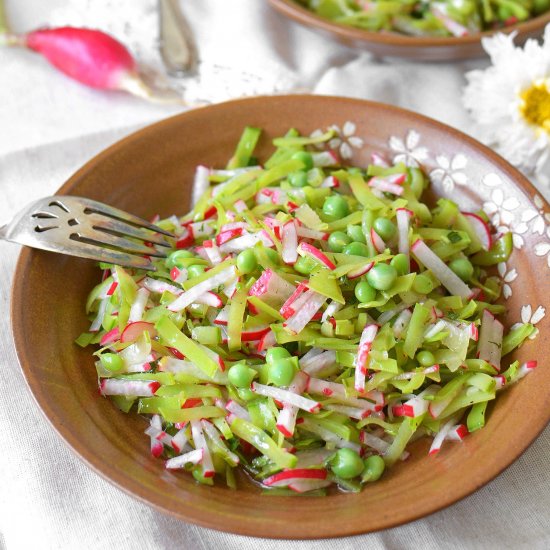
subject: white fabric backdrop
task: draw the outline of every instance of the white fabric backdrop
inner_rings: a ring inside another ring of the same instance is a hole
[[[379,533],[331,541],[305,542],[271,541],[234,536],[193,526],[164,516],[120,492],[83,465],[54,433],[32,400],[18,366],[9,327],[9,290],[19,247],[0,242],[0,302],[3,314],[0,321],[0,430],[2,445],[0,476],[0,548],[15,549],[208,549],[212,548],[249,549],[376,549],[440,548],[453,549],[550,549],[550,467],[550,428],[546,431],[514,465],[483,489],[450,508],[408,525]],[[373,59],[369,54],[345,48],[289,22],[271,11],[264,0],[186,0],[182,5],[196,33],[203,61],[198,79],[185,82],[189,95],[217,101],[230,97],[308,87],[318,93],[337,94],[386,101],[426,114],[463,130],[474,131],[459,100],[465,70],[483,66],[485,62],[423,64]],[[56,73],[37,56],[26,51],[0,50],[0,220],[5,221],[29,200],[53,193],[70,174],[97,152],[139,127],[178,112],[180,108],[153,106],[122,94],[105,94],[84,88]],[[98,26],[117,34],[144,60],[158,69],[160,63],[155,48],[156,14],[152,0],[6,0],[13,27],[18,31],[49,23],[71,23]]]

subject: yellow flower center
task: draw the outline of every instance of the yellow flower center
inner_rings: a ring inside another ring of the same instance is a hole
[[[544,81],[540,81],[532,84],[532,86],[522,91],[520,95],[521,100],[520,109],[521,114],[528,123],[546,131],[550,134],[550,82]]]

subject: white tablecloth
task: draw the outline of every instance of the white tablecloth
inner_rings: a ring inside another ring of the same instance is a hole
[[[119,491],[83,465],[54,433],[32,400],[18,365],[8,324],[9,290],[19,247],[0,242],[0,301],[3,314],[0,320],[0,430],[1,437],[0,496],[0,549],[206,549],[215,548],[238,549],[383,549],[430,548],[461,549],[550,548],[550,428],[546,431],[514,465],[482,490],[445,510],[405,526],[378,533],[332,541],[304,542],[270,541],[230,535],[193,526],[164,516]],[[270,10],[265,0],[187,0],[181,3],[196,33],[202,60],[199,78],[185,82],[189,95],[217,101],[241,95],[307,88],[319,93],[344,95],[390,102],[431,116],[467,132],[474,130],[459,101],[464,72],[487,62],[423,64],[374,59],[367,53],[349,49],[287,21]],[[106,94],[84,88],[55,72],[35,54],[20,50],[0,50],[0,220],[7,221],[15,211],[33,199],[53,193],[70,174],[96,153],[138,127],[178,112],[179,107],[155,106],[122,94]],[[13,27],[19,31],[49,23],[85,24],[110,30],[131,45],[140,58],[159,68],[156,50],[156,12],[152,0],[6,0]]]

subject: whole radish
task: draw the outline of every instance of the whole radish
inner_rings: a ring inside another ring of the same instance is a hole
[[[90,87],[106,90],[123,90],[144,98],[155,101],[167,101],[174,102],[174,98],[156,97],[139,76],[135,60],[124,45],[111,36],[99,30],[71,27],[65,27],[39,29],[22,35],[4,34],[0,41],[8,45],[26,47],[41,54],[53,65],[68,76]]]

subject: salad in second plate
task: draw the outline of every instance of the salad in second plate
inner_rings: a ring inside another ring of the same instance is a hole
[[[296,493],[321,494],[332,484],[351,492],[379,479],[396,461],[407,459],[409,443],[425,435],[433,438],[429,454],[436,454],[446,441],[461,441],[467,434],[483,427],[488,404],[506,387],[531,371],[537,362],[506,362],[507,355],[537,331],[529,322],[506,332],[500,319],[506,308],[496,303],[501,291],[499,279],[491,274],[491,267],[508,259],[512,249],[511,234],[496,234],[483,212],[461,212],[453,201],[443,197],[431,206],[421,200],[428,181],[421,169],[391,164],[378,153],[367,168],[343,166],[334,151],[316,149],[334,138],[332,129],[309,138],[293,130],[274,140],[275,152],[261,163],[253,154],[261,130],[250,127],[245,130],[226,168],[196,167],[195,188],[205,192],[189,214],[155,221],[178,237],[167,260],[155,259],[156,272],[146,273],[103,264],[104,280],[91,291],[86,306],[92,326],[76,340],[79,345],[99,344],[96,365],[101,395],[109,396],[121,410],[146,415],[152,454],[165,460],[167,469],[187,469],[200,483],[211,484],[216,476],[236,488],[235,467],[242,467],[268,491],[278,494]]]
[[[546,12],[550,9],[550,0],[426,0],[422,1],[412,0],[294,0],[299,4],[309,9],[320,16],[340,24],[347,25],[370,31],[391,31],[413,36],[458,37],[487,30],[494,30],[525,21]]]

